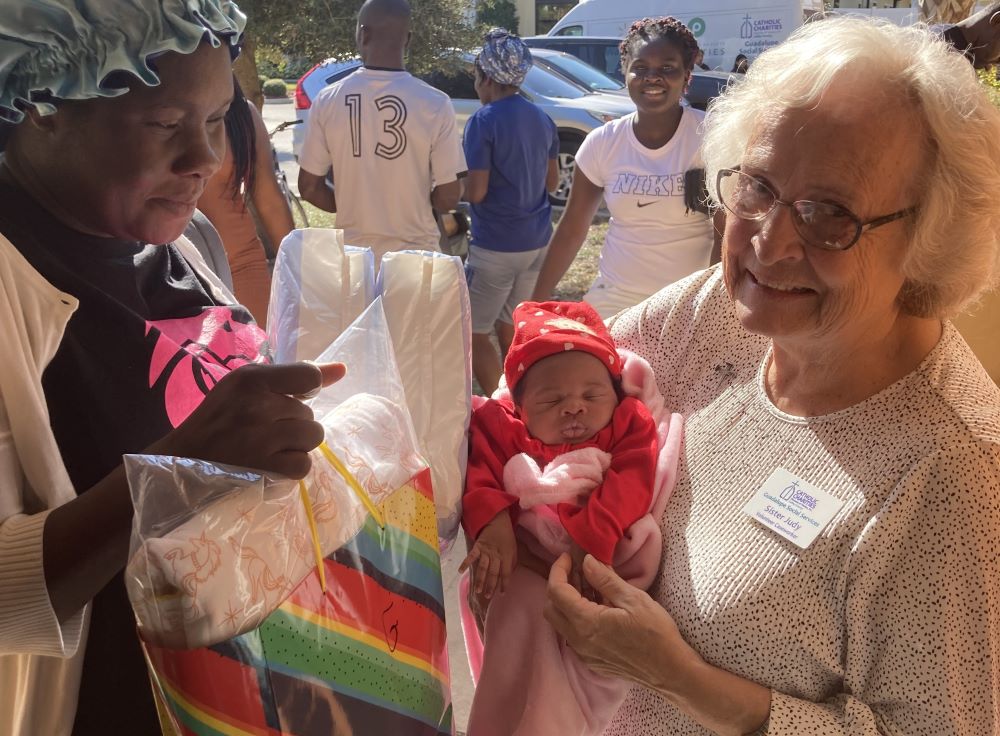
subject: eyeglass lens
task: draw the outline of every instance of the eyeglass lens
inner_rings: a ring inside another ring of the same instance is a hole
[[[802,200],[790,204],[793,215],[793,223],[799,235],[810,244],[825,249],[841,249],[849,247],[856,241],[860,231],[860,221],[846,209],[834,204]],[[727,209],[742,219],[760,220],[767,216],[777,202],[776,194],[763,182],[742,172],[725,170],[720,173],[718,184],[720,199]]]

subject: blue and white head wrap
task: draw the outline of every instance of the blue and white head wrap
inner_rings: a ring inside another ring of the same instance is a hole
[[[521,85],[533,63],[530,50],[520,37],[499,28],[494,28],[485,35],[483,46],[477,57],[477,62],[487,77],[500,84],[515,86]]]
[[[114,72],[130,72],[146,85],[155,86],[161,82],[148,60],[165,52],[192,53],[206,36],[214,47],[226,42],[234,48],[247,20],[235,3],[225,0],[3,0],[4,9],[0,14],[0,120],[15,123],[22,121],[24,107],[30,103],[43,115],[54,113],[55,107],[44,100],[50,97],[71,100],[119,96],[128,91],[126,87],[101,85]]]

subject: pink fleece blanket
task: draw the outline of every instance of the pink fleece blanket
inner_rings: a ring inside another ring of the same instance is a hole
[[[470,736],[601,735],[631,686],[627,681],[595,674],[582,663],[542,617],[546,593],[546,580],[534,573],[518,566],[512,575],[506,592],[493,598],[485,624],[485,648],[467,601],[469,581],[466,574],[459,586],[462,626],[476,689],[468,729]],[[584,499],[602,480],[611,456],[593,447],[561,454],[542,469],[524,453],[511,459],[504,468],[505,490],[519,497],[519,534],[542,559],[553,559],[568,548],[569,538],[556,516],[555,503]],[[660,565],[662,542],[659,521],[673,489],[682,438],[682,416],[666,410],[648,362],[626,351],[619,351],[623,359],[623,392],[644,402],[656,422],[659,445],[654,481],[654,494],[649,512],[629,528],[615,549],[614,566],[618,574],[637,587],[648,589]],[[502,384],[494,398],[502,398],[506,390]]]

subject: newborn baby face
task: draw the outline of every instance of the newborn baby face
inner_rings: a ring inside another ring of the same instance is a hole
[[[531,366],[521,380],[519,414],[531,436],[548,445],[573,444],[588,441],[610,422],[618,401],[610,374],[604,364],[596,357],[586,352],[573,350],[546,357]]]

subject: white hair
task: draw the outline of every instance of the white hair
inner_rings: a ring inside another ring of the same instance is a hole
[[[993,106],[968,61],[923,25],[901,28],[884,21],[844,17],[809,23],[797,30],[786,42],[763,53],[751,66],[744,80],[733,85],[710,106],[705,122],[704,156],[712,197],[718,169],[738,166],[759,120],[782,110],[813,107],[836,79],[860,74],[885,89],[888,98],[910,99],[922,120],[927,164],[920,188],[914,187],[919,203],[903,268],[905,283],[899,297],[902,310],[916,316],[945,318],[957,314],[1000,280],[1000,110]]]

